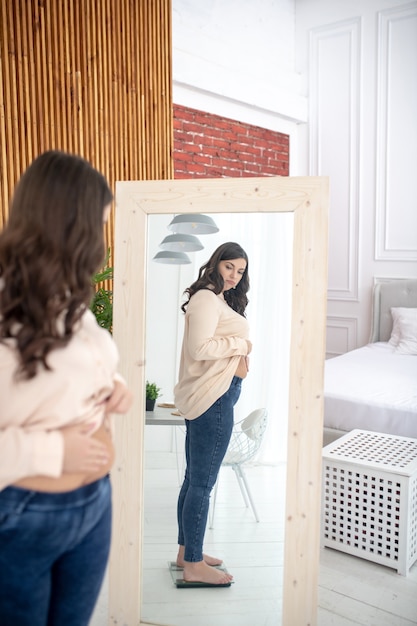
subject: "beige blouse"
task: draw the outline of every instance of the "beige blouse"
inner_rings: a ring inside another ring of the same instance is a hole
[[[102,402],[112,391],[117,374],[118,352],[110,333],[98,325],[92,312],[88,309],[82,317],[72,339],[66,347],[52,351],[47,358],[52,371],[41,370],[33,379],[16,381],[14,377],[18,362],[17,354],[11,342],[4,344],[0,343],[0,490],[24,477],[42,475],[55,478],[61,475],[63,464],[63,439],[59,429],[70,424],[93,424],[92,433],[103,423],[104,409]]]
[[[194,419],[203,413],[220,397],[227,391],[235,374],[240,357],[248,355],[248,339],[249,327],[247,320],[231,308],[224,299],[223,293],[218,295],[207,289],[201,289],[191,297],[186,310],[183,342],[181,356],[178,382],[174,389],[175,405],[186,419]]]

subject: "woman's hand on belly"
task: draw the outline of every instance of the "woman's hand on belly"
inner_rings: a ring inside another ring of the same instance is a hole
[[[64,452],[63,473],[58,479],[45,476],[32,476],[16,481],[14,485],[23,488],[37,491],[54,492],[70,491],[97,480],[109,473],[114,462],[115,452],[110,429],[106,426],[108,413],[126,413],[132,405],[133,395],[122,381],[116,380],[111,395],[103,402],[104,422],[94,433],[90,434],[93,426],[83,425],[74,425],[60,429],[64,439]]]
[[[113,390],[111,394],[104,402],[105,408],[105,412],[109,414],[112,413],[124,414],[129,410],[133,402],[133,396],[132,392],[128,389],[125,383],[119,380],[115,380]]]
[[[61,431],[64,441],[64,452],[63,473],[94,473],[100,470],[102,466],[107,465],[109,461],[109,455],[106,444],[102,442],[102,437],[98,434],[100,429],[91,435],[92,425],[76,425],[62,428]]]
[[[14,483],[14,486],[37,491],[54,492],[70,491],[97,480],[109,473],[114,461],[115,453],[110,431],[104,424],[91,435],[82,435],[89,439],[92,446],[86,445],[81,460],[79,450],[70,461],[70,467],[75,467],[76,463],[86,464],[89,470],[72,470],[64,469],[64,473],[58,478],[39,476],[28,477]],[[86,428],[78,425],[63,428],[64,448],[68,448],[66,438],[70,438],[70,449],[79,438],[74,437],[74,433],[86,432]],[[91,457],[95,457],[100,460],[90,461]],[[85,442],[81,442],[83,447]],[[91,430],[90,426],[87,431]]]
[[[240,378],[244,378],[247,376],[248,370],[248,357],[241,356],[236,370],[234,375]]]

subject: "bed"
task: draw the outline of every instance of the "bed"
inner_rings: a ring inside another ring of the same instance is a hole
[[[392,281],[377,283],[374,289],[371,338],[369,344],[334,358],[326,360],[324,382],[324,446],[353,429],[360,429],[402,436],[417,438],[417,279],[397,279]]]

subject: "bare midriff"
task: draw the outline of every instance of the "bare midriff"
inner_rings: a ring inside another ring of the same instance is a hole
[[[240,378],[244,378],[247,376],[248,370],[248,357],[242,356],[241,356],[239,361],[238,366],[235,372],[235,376],[239,377]]]
[[[85,474],[81,473],[80,474],[64,473],[60,477],[54,478],[43,476],[26,477],[14,483],[13,486],[35,491],[48,492],[60,492],[71,491],[88,484],[94,482],[108,474],[113,464],[115,455],[114,446],[111,435],[107,427],[103,424],[99,429],[91,435],[106,445],[109,455],[109,462],[101,466],[97,472]]]

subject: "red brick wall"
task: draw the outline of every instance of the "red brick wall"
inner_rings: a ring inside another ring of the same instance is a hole
[[[209,177],[209,178],[278,175],[287,176],[289,172],[289,136],[284,134],[178,105],[174,105],[174,175],[175,179],[186,178]]]

